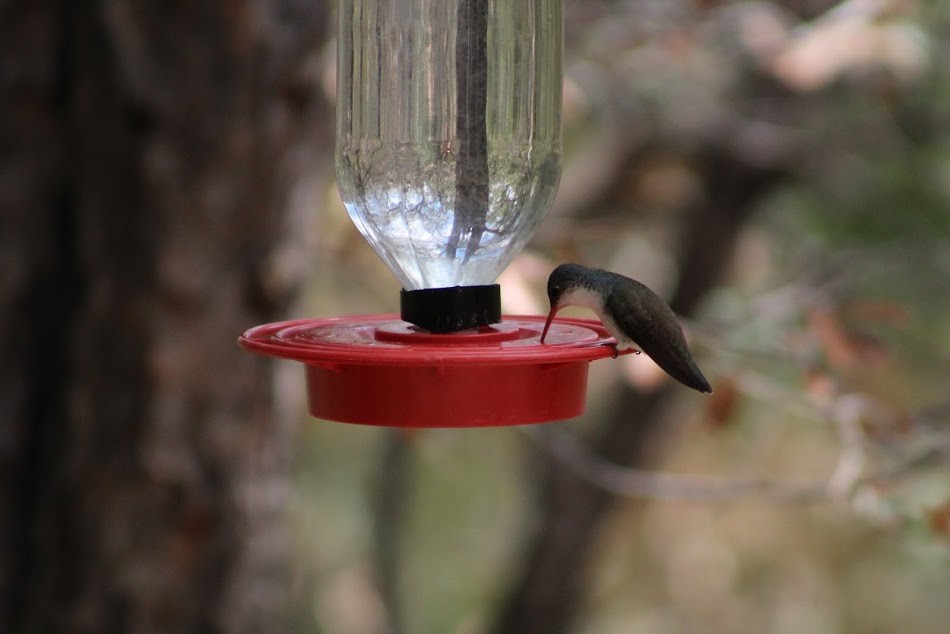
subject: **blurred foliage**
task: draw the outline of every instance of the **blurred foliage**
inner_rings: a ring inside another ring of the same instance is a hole
[[[823,483],[849,464],[846,453],[857,450],[865,476],[927,449],[950,452],[950,66],[950,6],[941,0],[742,2],[655,0],[568,2],[564,172],[558,200],[545,226],[502,279],[507,313],[546,311],[543,284],[553,262],[568,256],[633,275],[661,291],[669,290],[676,232],[690,201],[705,195],[695,152],[709,146],[725,148],[751,163],[778,169],[784,175],[745,230],[729,273],[688,328],[717,391],[709,401],[687,393],[672,413],[662,471]],[[815,505],[760,498],[714,501],[631,500],[598,537],[589,601],[579,632],[731,632],[942,632],[950,620],[950,481],[944,461],[894,480],[857,482]],[[514,429],[419,432],[410,441],[412,480],[400,557],[400,598],[410,632],[482,632],[517,565],[533,492],[531,457],[538,449]],[[372,491],[386,433],[368,428],[307,421],[300,435],[293,517],[296,529],[295,632],[385,632],[387,611],[374,580]],[[349,223],[330,184],[300,250],[315,274],[298,312],[311,316],[397,310],[398,285]],[[588,413],[557,428],[584,435],[620,380],[651,389],[642,357],[592,365]],[[304,411],[300,368],[281,368],[278,391],[289,410]]]

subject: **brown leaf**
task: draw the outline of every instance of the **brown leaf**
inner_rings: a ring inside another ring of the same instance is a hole
[[[742,394],[735,380],[727,376],[719,378],[711,395],[707,400],[706,415],[707,424],[711,427],[718,430],[731,426],[735,421],[735,416],[742,400]]]
[[[830,365],[838,369],[850,369],[859,364],[880,364],[886,357],[885,349],[877,339],[849,328],[843,322],[839,313],[834,309],[827,307],[815,307],[808,312],[808,326],[818,339]]]
[[[850,302],[842,306],[842,312],[850,319],[861,321],[899,326],[905,325],[910,320],[911,314],[910,309],[905,305],[895,301],[879,300],[859,300]]]
[[[950,538],[950,498],[947,501],[940,505],[927,511],[926,517],[930,528],[935,534],[945,538]]]

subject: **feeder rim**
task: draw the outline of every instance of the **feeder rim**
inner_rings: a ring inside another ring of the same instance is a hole
[[[598,320],[574,318],[555,318],[546,343],[542,345],[539,340],[546,317],[535,315],[504,315],[500,323],[482,329],[482,333],[470,331],[438,335],[422,332],[417,343],[413,334],[402,337],[402,341],[378,340],[375,333],[380,327],[393,324],[408,329],[411,325],[401,320],[399,314],[359,314],[325,318],[288,320],[252,327],[238,338],[239,345],[248,350],[268,356],[302,362],[311,365],[457,366],[534,364],[543,365],[590,361],[613,356],[615,340]],[[315,332],[331,333],[351,330],[354,340],[347,342],[328,341],[310,337]],[[496,334],[500,331],[510,333],[500,339]],[[479,342],[483,335],[487,335],[488,342]]]

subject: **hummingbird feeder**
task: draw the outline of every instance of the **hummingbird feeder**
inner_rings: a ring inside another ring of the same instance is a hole
[[[563,0],[339,0],[338,13],[336,178],[351,220],[403,285],[400,315],[369,315],[272,323],[249,329],[238,342],[250,351],[305,363],[310,411],[315,417],[343,422],[404,427],[462,427],[524,424],[572,418],[583,412],[589,361],[612,355],[610,334],[595,320],[557,320],[543,344],[539,343],[544,317],[501,315],[500,287],[494,281],[527,242],[552,204],[560,175]]]

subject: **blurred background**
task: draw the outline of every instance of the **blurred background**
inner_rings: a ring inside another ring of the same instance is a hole
[[[690,0],[566,0],[563,173],[555,205],[533,239],[500,278],[505,314],[544,314],[547,273],[563,260],[603,267],[639,279],[670,301],[715,392],[705,397],[673,383],[642,354],[592,363],[587,413],[575,421],[521,428],[400,432],[308,419],[301,366],[248,356],[233,345],[237,333],[267,320],[398,311],[399,284],[349,221],[333,182],[334,2],[278,0],[190,7],[112,2],[85,9],[53,3],[0,2],[0,239],[3,354],[0,450],[2,631],[448,632],[725,633],[942,633],[950,622],[950,71],[950,5],[940,0],[729,2]]]
[[[950,53],[950,9],[937,2],[567,2],[563,172],[556,204],[532,242],[501,277],[505,313],[543,314],[547,273],[560,261],[577,261],[633,275],[670,299],[685,321],[701,366],[715,385],[711,398],[671,385],[646,357],[593,363],[587,415],[549,431],[591,452],[580,466],[538,435],[513,429],[424,431],[405,440],[382,431],[319,423],[302,426],[290,509],[299,553],[294,587],[301,629],[316,624],[328,631],[386,631],[394,611],[406,632],[424,632],[939,632],[947,625],[950,584],[947,532],[950,359],[950,78],[940,56]],[[398,311],[398,284],[350,224],[332,184],[327,184],[306,254],[317,260],[296,316]],[[604,504],[575,500],[610,485],[613,463],[687,476],[687,481],[634,483]],[[281,368],[279,394],[304,409],[299,367]],[[386,460],[392,444],[406,443],[404,462]],[[565,484],[592,469],[603,481]],[[382,486],[395,465],[406,480]],[[334,66],[328,58],[326,86],[332,99]]]

